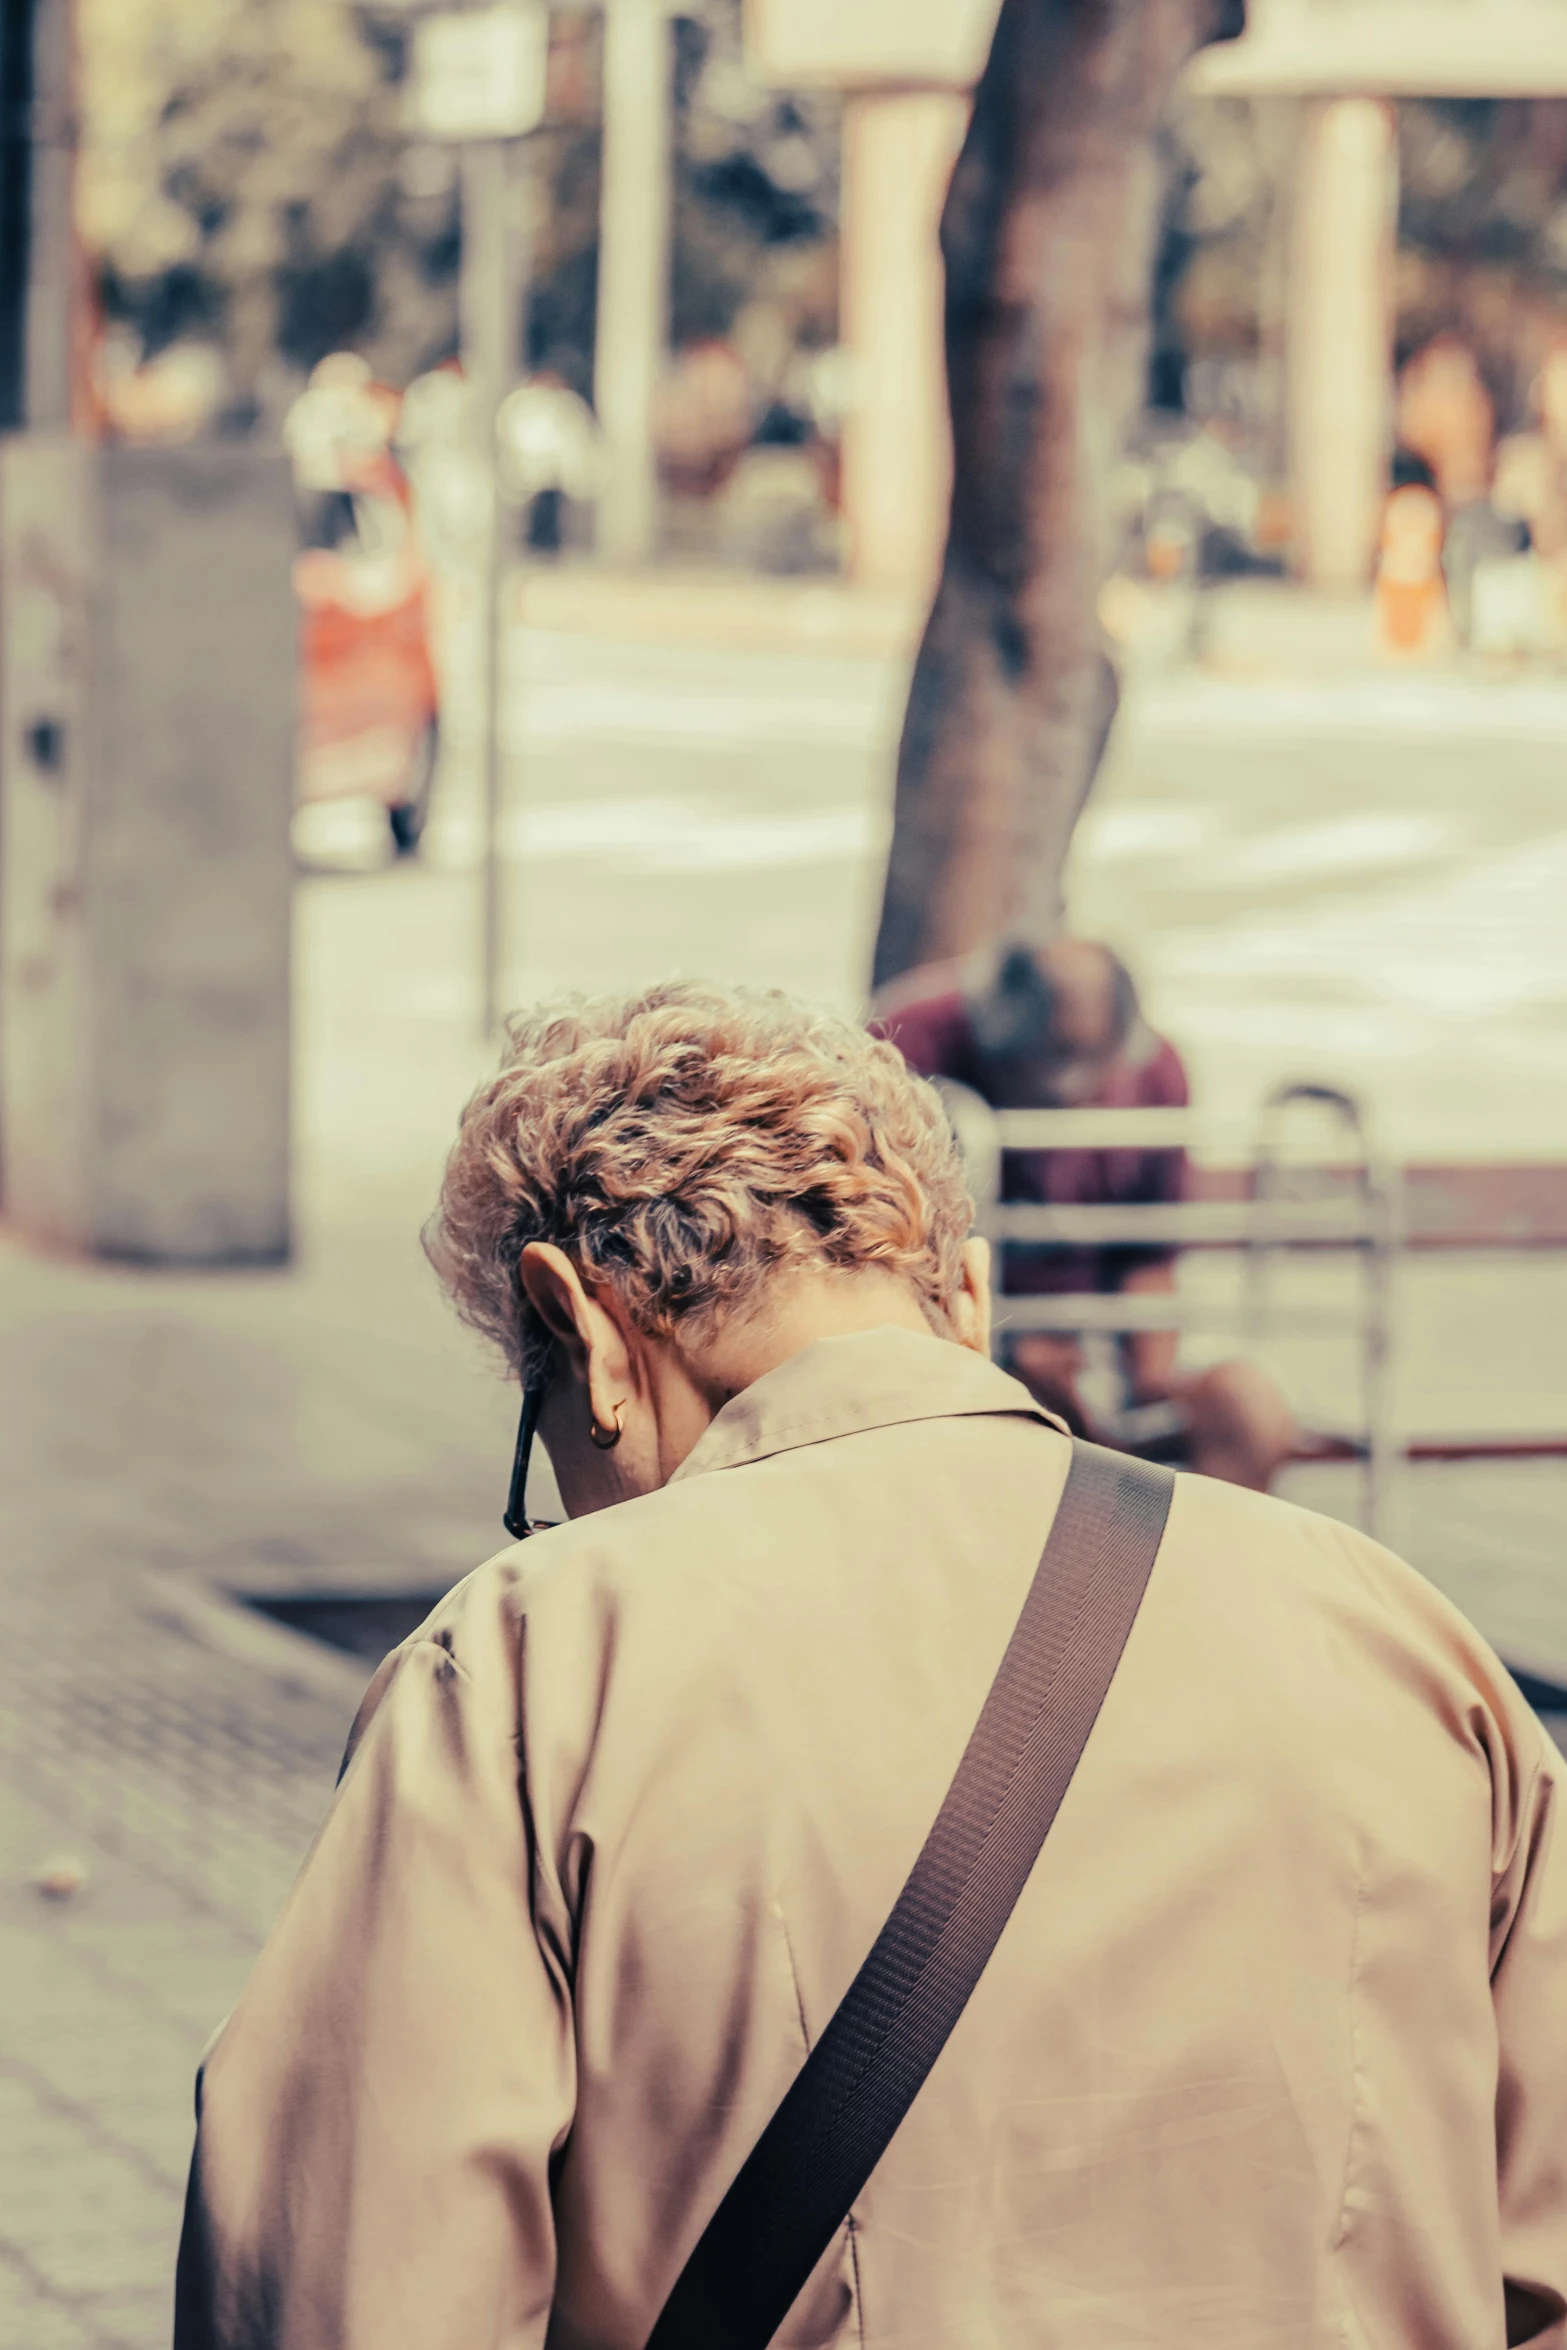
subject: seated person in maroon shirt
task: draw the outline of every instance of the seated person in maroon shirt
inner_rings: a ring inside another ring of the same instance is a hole
[[[1189,1101],[1185,1071],[1175,1048],[1145,1025],[1130,974],[1107,946],[1064,936],[1041,948],[1012,943],[968,961],[928,967],[893,983],[878,1000],[877,1021],[918,1073],[966,1086],[995,1108],[1180,1107]],[[1051,1333],[1015,1333],[1003,1339],[1007,1366],[1076,1431],[1123,1449],[1173,1460],[1236,1483],[1265,1489],[1294,1443],[1292,1416],[1273,1382],[1256,1365],[1234,1361],[1197,1374],[1179,1368],[1176,1332],[1128,1332],[1115,1349],[1120,1397],[1094,1411],[1084,1399],[1085,1351],[1079,1338]],[[1059,1205],[1157,1204],[1180,1201],[1186,1190],[1186,1159],[1182,1149],[1073,1149],[1007,1153],[1003,1165],[1003,1199]],[[1008,1243],[1000,1293],[1173,1292],[1176,1249],[1169,1245],[1067,1247]]]

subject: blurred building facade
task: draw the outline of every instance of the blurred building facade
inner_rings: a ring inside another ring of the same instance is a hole
[[[848,568],[864,583],[915,596],[937,560],[947,483],[935,221],[996,0],[608,0],[552,12],[547,118],[527,142],[513,229],[532,254],[527,309],[514,334],[517,371],[595,403],[605,435],[599,550],[620,561],[707,559],[774,569]],[[1155,284],[1146,430],[1126,475],[1126,528],[1152,572],[1202,552],[1220,567],[1296,568],[1325,587],[1360,585],[1373,565],[1394,442],[1395,373],[1439,336],[1458,335],[1474,357],[1503,440],[1536,422],[1536,384],[1567,319],[1567,59],[1561,0],[1253,0],[1248,34],[1196,61],[1165,130],[1166,222]],[[460,209],[455,156],[408,131],[405,78],[415,8],[370,0],[81,0],[84,124],[78,216],[96,287],[94,396],[109,431],[133,438],[275,427],[319,359],[347,347],[398,388],[455,352]]]
[[[1248,34],[1197,59],[1167,131],[1169,201],[1155,299],[1149,411],[1201,427],[1242,467],[1223,509],[1202,517],[1261,556],[1287,545],[1304,576],[1331,589],[1364,585],[1378,545],[1394,438],[1394,368],[1437,334],[1469,331],[1517,426],[1546,353],[1567,324],[1566,21],[1556,0],[1253,0]],[[763,73],[849,91],[844,222],[845,329],[858,394],[845,446],[846,502],[860,569],[874,580],[929,574],[940,539],[948,470],[938,403],[928,392],[941,284],[928,230],[995,18],[994,1],[836,10],[821,0],[752,0],[753,49]]]

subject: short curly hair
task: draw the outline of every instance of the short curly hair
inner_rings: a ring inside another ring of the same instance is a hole
[[[973,1209],[938,1093],[908,1070],[894,1045],[776,992],[741,992],[673,982],[631,998],[563,998],[511,1021],[502,1068],[466,1105],[424,1246],[463,1319],[496,1344],[525,1384],[548,1375],[551,1338],[521,1288],[519,1260],[530,1241],[559,1245],[590,1287],[612,1288],[636,1328],[664,1338],[760,1307],[769,1277],[790,1269],[884,1267],[909,1281],[934,1329],[948,1329]]]

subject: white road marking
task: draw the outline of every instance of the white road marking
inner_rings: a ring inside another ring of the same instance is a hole
[[[1206,861],[1204,878],[1227,887],[1247,887],[1279,881],[1302,883],[1360,870],[1395,869],[1456,853],[1464,842],[1464,829],[1454,818],[1431,813],[1365,811],[1314,824],[1266,832],[1230,847]]]
[[[1164,802],[1091,803],[1076,831],[1072,852],[1074,864],[1095,866],[1180,856],[1204,849],[1229,823],[1229,811],[1216,806],[1175,804]]]
[[[1264,987],[1351,994],[1362,1002],[1416,1006],[1460,1020],[1485,1019],[1501,1012],[1567,1004],[1567,831],[1447,871],[1427,882],[1349,897],[1311,898],[1295,905],[1252,912],[1231,923],[1165,929],[1151,945],[1162,979],[1177,987]]]
[[[1492,681],[1463,675],[1396,673],[1310,681],[1242,681],[1193,672],[1136,686],[1127,695],[1122,725],[1144,739],[1345,737],[1407,740],[1462,737],[1567,743],[1567,681],[1533,678]]]
[[[891,819],[881,806],[859,802],[771,813],[693,797],[626,796],[528,804],[508,811],[500,827],[502,856],[525,870],[556,864],[589,863],[601,874],[697,875],[788,870],[815,865],[860,862],[884,853]],[[454,810],[438,825],[432,861],[449,871],[473,864],[480,851],[478,822]]]

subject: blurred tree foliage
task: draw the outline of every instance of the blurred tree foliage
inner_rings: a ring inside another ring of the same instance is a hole
[[[1567,104],[1559,100],[1432,100],[1406,100],[1397,105],[1400,191],[1396,334],[1399,363],[1443,331],[1458,331],[1474,346],[1505,431],[1528,422],[1530,391],[1546,348],[1567,331]],[[1150,406],[1235,426],[1252,445],[1278,450],[1284,328],[1288,297],[1289,189],[1301,106],[1293,99],[1245,100],[1178,95],[1162,131],[1168,196],[1155,284]]]
[[[1442,330],[1459,330],[1475,350],[1505,431],[1528,423],[1532,385],[1548,346],[1567,335],[1567,103],[1556,99],[1409,101],[1399,107],[1400,251],[1397,294],[1400,361]]]
[[[816,348],[836,337],[840,111],[835,98],[772,93],[750,82],[744,68],[739,0],[693,0],[674,22],[674,215],[670,330],[673,349],[715,337],[738,337],[763,380],[776,373],[782,348]],[[557,15],[552,33],[551,115],[531,145],[534,176],[534,278],[529,327],[529,363],[548,368],[585,396],[591,394],[599,195],[599,18]]]
[[[1200,422],[1221,419],[1251,439],[1266,441],[1270,412],[1280,398],[1279,363],[1282,344],[1287,194],[1299,110],[1289,101],[1205,97],[1178,90],[1159,130],[1159,145],[1165,176],[1163,220],[1153,278],[1148,406],[1155,411],[1184,412]]]
[[[106,322],[129,331],[146,357],[184,338],[216,344],[226,365],[231,430],[277,411],[316,359],[335,347],[358,348],[385,379],[400,383],[454,349],[460,230],[455,157],[406,135],[403,104],[410,12],[360,0],[79,0],[84,124],[79,212]],[[744,77],[738,0],[695,0],[676,24],[676,240],[672,293],[674,342],[727,333],[760,300],[778,312],[774,327],[819,343],[834,332],[837,107],[756,90]],[[591,383],[599,178],[598,16],[560,9],[553,15],[549,117],[529,144],[534,279],[528,355],[586,392]]]
[[[125,327],[147,357],[184,338],[214,343],[226,363],[231,427],[277,411],[318,356],[345,345],[362,350],[380,375],[400,383],[455,348],[459,225],[456,164],[450,152],[408,139],[402,117],[409,10],[356,0],[78,0],[83,100],[81,220],[107,324]],[[744,74],[739,0],[693,0],[675,23],[676,175],[671,321],[674,347],[719,335],[737,341],[764,389],[784,379],[791,355],[835,339],[839,113],[835,99],[759,90]],[[1540,356],[1567,327],[1567,105],[1557,101],[1412,101],[1399,106],[1401,200],[1398,326],[1400,358],[1446,327],[1473,341],[1505,425],[1523,421]],[[1178,99],[1165,131],[1169,197],[1155,292],[1152,406],[1227,418],[1265,441],[1278,399],[1293,102]],[[596,10],[559,8],[553,16],[549,116],[529,145],[534,272],[527,355],[585,393],[591,389],[599,182],[599,22]]]
[[[780,302],[793,312],[807,340],[831,339],[836,331],[836,246],[841,148],[841,106],[835,96],[760,90],[745,76],[738,0],[710,0],[703,12],[676,20],[676,213],[671,335],[676,345],[732,333],[748,306]]]
[[[82,0],[84,131],[80,212],[107,319],[131,326],[148,356],[183,336],[218,342],[228,367],[231,423],[241,424],[327,349],[354,343],[383,371],[402,378],[450,345],[454,326],[455,184],[449,157],[407,147],[401,125],[404,28],[337,0],[183,0],[177,11],[114,0]]]

